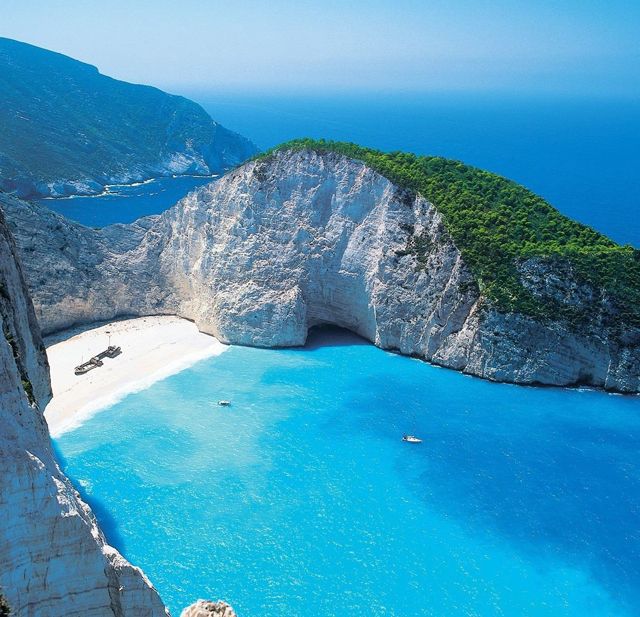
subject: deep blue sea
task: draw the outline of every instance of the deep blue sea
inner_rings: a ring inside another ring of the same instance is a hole
[[[147,573],[174,614],[198,597],[223,598],[232,603],[241,617],[402,616],[610,617],[640,615],[640,399],[591,391],[533,388],[494,384],[379,350],[348,334],[329,330],[314,334],[305,350],[268,350],[236,347],[121,401],[57,440],[66,471],[84,491],[111,542]],[[422,445],[403,444],[400,436],[407,431],[425,438]],[[215,404],[222,398],[233,401],[227,409]]]
[[[447,156],[501,174],[517,181],[543,196],[564,213],[607,234],[617,241],[640,246],[640,101],[589,99],[460,94],[328,95],[304,95],[186,92],[189,97],[201,103],[213,118],[253,140],[263,150],[289,139],[305,136],[350,141],[385,150],[403,150],[421,154]],[[89,226],[99,227],[116,222],[128,222],[140,216],[161,212],[203,181],[191,178],[171,178],[132,188],[115,187],[116,194],[107,197],[45,200],[46,205]]]
[[[201,103],[210,114],[226,126],[247,136],[263,149],[296,137],[306,136],[350,141],[384,150],[398,150],[454,158],[516,180],[544,197],[564,213],[609,235],[618,242],[640,245],[640,102],[608,99],[559,98],[469,94],[422,94],[398,93],[391,95],[282,95],[216,94],[192,91],[186,95]]]
[[[142,183],[127,185],[111,185],[106,193],[94,196],[76,196],[61,198],[37,200],[39,203],[65,216],[86,226],[99,228],[116,223],[130,223],[141,217],[160,213],[172,206],[189,192],[197,187],[212,181],[211,177],[194,176],[161,177]]]

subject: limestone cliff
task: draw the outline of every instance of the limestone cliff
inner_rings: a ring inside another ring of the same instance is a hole
[[[0,503],[0,587],[7,599],[14,615],[39,617],[82,616],[148,617],[166,615],[163,604],[142,571],[131,565],[114,549],[107,545],[91,511],[59,469],[52,452],[47,425],[41,412],[51,396],[47,360],[33,309],[16,256],[16,248],[0,212],[0,320],[3,334],[0,338]]]
[[[640,390],[640,331],[633,326],[608,325],[609,302],[567,268],[534,258],[519,264],[519,275],[530,293],[579,308],[588,296],[597,306],[575,329],[560,318],[541,320],[522,313],[499,310],[480,290],[478,282],[449,233],[438,208],[418,194],[400,188],[361,162],[333,152],[320,153],[303,149],[279,151],[265,159],[249,162],[215,182],[192,193],[164,214],[129,225],[112,226],[99,232],[76,225],[36,206],[23,206],[5,197],[5,207],[20,246],[39,321],[46,332],[78,323],[124,315],[174,313],[194,320],[200,329],[228,342],[261,346],[303,345],[310,327],[327,322],[351,329],[381,347],[419,356],[435,363],[489,379],[524,384],[591,385],[624,392]]]

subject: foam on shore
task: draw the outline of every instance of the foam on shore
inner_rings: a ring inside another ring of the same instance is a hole
[[[44,411],[52,436],[56,437],[79,426],[98,411],[112,405],[131,393],[139,391],[206,358],[220,354],[229,347],[213,337],[199,332],[193,322],[173,316],[154,316],[116,321],[83,331],[73,330],[57,334],[45,340],[50,365],[53,398]],[[104,358],[104,365],[78,377],[74,373],[75,366],[104,350],[110,344],[122,347],[122,354],[114,358]]]

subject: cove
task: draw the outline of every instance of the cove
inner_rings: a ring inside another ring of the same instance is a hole
[[[216,177],[208,176],[169,176],[131,184],[113,185],[109,186],[107,192],[93,196],[74,196],[62,198],[49,198],[36,201],[43,205],[68,218],[86,226],[99,228],[116,223],[130,223],[142,217],[161,213],[173,205],[188,193],[198,187],[211,182]]]
[[[640,399],[589,391],[521,387],[491,383],[382,351],[341,330],[314,331],[305,349],[268,350],[237,347],[130,396],[56,440],[64,468],[93,507],[110,542],[149,576],[174,615],[198,597],[225,598],[242,617],[273,615],[430,615],[629,616],[640,611],[640,414]],[[401,442],[405,431],[425,438],[419,447]],[[233,401],[230,408],[218,407],[219,398]]]

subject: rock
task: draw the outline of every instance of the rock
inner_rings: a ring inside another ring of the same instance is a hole
[[[61,471],[53,455],[47,426],[41,411],[51,396],[47,358],[16,254],[16,248],[0,212],[0,408],[0,519],[0,588],[6,597],[14,615],[46,617],[73,616],[155,617],[168,614],[156,592],[141,570],[131,565],[113,548],[107,544],[91,511]]]
[[[359,161],[334,153],[290,149],[243,165],[212,184],[199,188],[162,215],[92,231],[41,208],[2,198],[17,240],[41,326],[46,333],[80,323],[127,315],[176,314],[194,321],[200,329],[226,342],[267,347],[302,345],[311,326],[326,323],[348,328],[380,346],[487,379],[524,384],[568,385],[583,384],[624,392],[640,391],[640,330],[607,326],[607,298],[575,328],[561,321],[539,321],[524,314],[498,312],[480,292],[478,283],[446,230],[438,207],[401,189]],[[578,308],[597,293],[574,279],[570,270],[560,264],[531,260],[519,266],[524,285],[534,294],[546,294]],[[418,254],[413,248],[418,240],[424,249]]]
[[[197,602],[184,609],[181,614],[181,617],[236,617],[236,614],[231,606],[222,601],[213,602],[202,600],[198,600]]]

